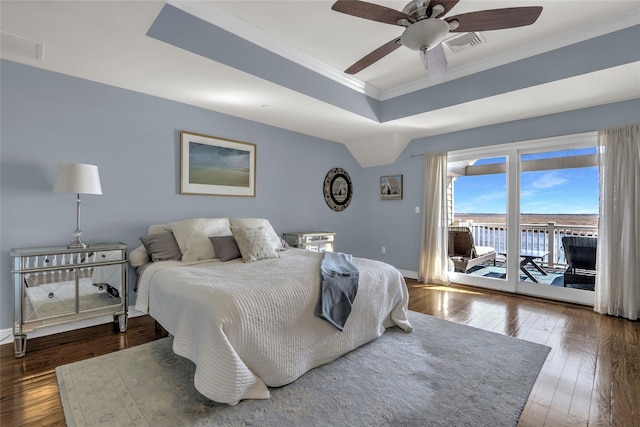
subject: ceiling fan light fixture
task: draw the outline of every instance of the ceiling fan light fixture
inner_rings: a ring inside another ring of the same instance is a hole
[[[432,18],[435,18],[442,14],[445,10],[444,6],[441,4],[435,4],[432,8],[432,12],[430,16],[428,17]]]
[[[418,21],[406,28],[401,37],[402,44],[411,50],[422,51],[431,49],[438,45],[442,42],[449,32],[449,25],[445,20],[437,19],[426,19]]]
[[[368,20],[406,27],[401,36],[388,42],[369,53],[344,71],[348,74],[354,74],[368,67],[402,46],[420,52],[425,66],[429,68],[429,77],[438,78],[446,73],[446,59],[443,42],[450,31],[464,33],[515,28],[533,24],[541,14],[543,8],[539,6],[513,7],[464,13],[455,16],[445,17],[461,0],[410,0],[402,11],[361,0],[337,0],[333,6],[332,10]]]

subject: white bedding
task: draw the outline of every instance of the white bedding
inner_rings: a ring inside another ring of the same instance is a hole
[[[289,248],[277,258],[248,263],[236,260],[223,263],[217,260],[189,262],[164,261],[151,264],[140,276],[136,309],[149,314],[174,336],[173,350],[196,363],[195,387],[210,400],[234,405],[242,399],[262,399],[270,397],[267,386],[280,386],[290,383],[312,368],[326,363],[382,335],[386,327],[397,325],[408,332],[412,329],[407,319],[408,292],[401,273],[389,264],[366,259],[353,258],[360,271],[360,283],[353,309],[343,332],[313,314],[319,293],[321,253]]]

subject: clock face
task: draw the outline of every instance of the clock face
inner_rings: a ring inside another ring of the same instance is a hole
[[[333,168],[326,174],[324,181],[323,189],[325,201],[330,208],[335,211],[341,211],[347,208],[351,200],[353,193],[352,183],[349,175],[343,168]]]

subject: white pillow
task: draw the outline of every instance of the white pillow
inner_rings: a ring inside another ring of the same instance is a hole
[[[264,236],[268,241],[273,249],[276,250],[282,248],[282,243],[280,238],[275,231],[270,223],[267,219],[259,218],[229,218],[229,222],[231,227],[245,228],[255,228],[262,227]]]
[[[138,267],[143,265],[151,261],[148,255],[148,253],[144,245],[140,245],[129,253],[129,261],[130,265],[134,267]],[[171,228],[169,224],[163,224],[159,225],[151,225],[147,231],[147,235],[154,234],[171,231]]]
[[[183,255],[181,261],[193,261],[217,258],[209,237],[227,235],[231,234],[228,218],[196,218],[169,223]]]
[[[263,227],[231,227],[233,235],[243,259],[245,263],[271,258],[278,258],[279,256],[272,244],[270,240],[268,231]]]

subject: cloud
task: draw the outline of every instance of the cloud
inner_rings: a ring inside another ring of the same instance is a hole
[[[555,187],[563,185],[569,181],[566,178],[562,176],[556,170],[551,172],[547,172],[545,173],[530,184],[533,189],[543,189]]]
[[[192,142],[189,142],[189,165],[194,166],[245,168],[249,168],[250,157],[249,152],[235,149]]]
[[[537,197],[539,190],[546,190],[552,188],[562,186],[570,181],[558,171],[551,171],[540,174],[539,172],[534,172],[535,175],[528,175],[536,178],[532,181],[526,184],[523,182],[520,195],[521,195],[521,199],[525,199]]]
[[[482,193],[470,199],[466,199],[462,201],[456,201],[455,206],[456,212],[493,212],[497,210],[503,212],[506,207],[506,192],[503,190],[494,190],[494,191]],[[497,202],[503,202],[502,206],[494,204]]]
[[[489,192],[481,194],[473,198],[473,202],[476,203],[484,203],[495,200],[505,199],[506,197],[506,192],[504,191],[491,191],[493,192]]]

